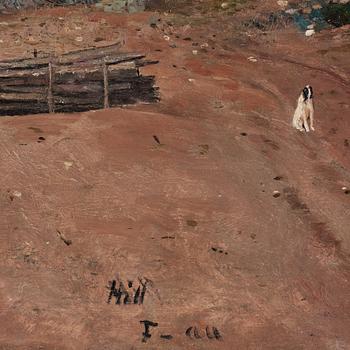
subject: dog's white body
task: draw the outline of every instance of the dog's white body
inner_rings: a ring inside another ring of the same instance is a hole
[[[293,122],[293,127],[301,131],[309,132],[310,130],[314,131],[314,114],[313,97],[312,86],[306,86],[303,91],[300,95],[297,102],[297,107],[294,113]],[[310,121],[310,126],[308,125]]]

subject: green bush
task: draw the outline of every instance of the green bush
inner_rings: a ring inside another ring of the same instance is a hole
[[[330,3],[322,8],[321,11],[323,17],[325,21],[332,25],[336,27],[340,27],[347,24],[350,24],[350,3],[344,4],[340,4]]]

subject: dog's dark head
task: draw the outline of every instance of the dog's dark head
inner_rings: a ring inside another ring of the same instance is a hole
[[[305,86],[302,92],[303,93],[304,101],[309,100],[307,99],[312,99],[313,97],[313,90],[311,86],[310,85],[306,85],[308,86]]]

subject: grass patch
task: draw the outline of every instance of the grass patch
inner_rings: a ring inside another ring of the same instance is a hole
[[[347,24],[350,24],[350,3],[345,4],[341,4],[331,3],[321,8],[321,13],[325,21],[332,25],[336,27],[340,27]]]

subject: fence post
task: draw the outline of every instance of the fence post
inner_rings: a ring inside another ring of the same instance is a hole
[[[103,65],[103,69],[104,87],[104,108],[109,108],[109,92],[108,75],[108,67],[105,61]]]
[[[54,103],[52,90],[53,80],[53,74],[52,63],[50,60],[48,67],[49,73],[49,77],[48,94],[48,103],[49,113],[54,113]]]

